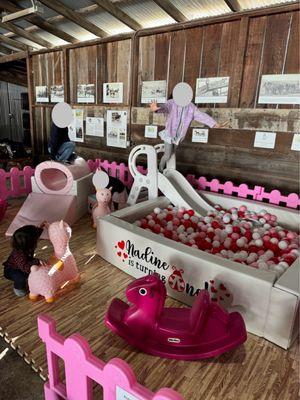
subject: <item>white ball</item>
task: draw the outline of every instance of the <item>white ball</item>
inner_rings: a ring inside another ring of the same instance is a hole
[[[271,238],[270,241],[271,243],[276,244],[278,243],[278,239],[276,238]]]
[[[233,228],[232,225],[226,225],[225,227],[225,231],[229,234],[231,234],[233,232]]]
[[[259,247],[263,246],[263,241],[261,239],[257,239],[256,241],[255,239],[255,244],[258,248]]]
[[[255,240],[262,238],[261,237],[259,233],[258,232],[254,232],[252,235],[252,238]]]
[[[204,222],[207,223],[211,223],[212,219],[213,218],[207,216],[204,218]]]
[[[141,227],[142,223],[141,225],[141,222],[138,220],[134,222],[134,226],[135,225],[139,227]]]
[[[151,220],[149,220],[148,224],[151,228],[152,227],[155,225],[155,222],[152,218]]]
[[[282,250],[284,250],[288,248],[288,243],[285,241],[281,241],[278,243],[278,247]],[[274,239],[273,237],[271,240]]]
[[[280,261],[278,265],[282,267],[283,269],[284,267],[284,271],[285,270],[289,268],[289,264],[283,261]]]
[[[188,215],[187,213],[183,215],[183,219],[186,220],[190,219],[189,213]]]
[[[264,218],[260,218],[259,221],[263,226],[266,222],[266,219]]]
[[[226,214],[225,214],[222,219],[225,224],[226,222],[226,224],[230,222],[231,220],[231,219],[230,215]]]
[[[236,241],[237,246],[241,248],[242,247],[245,245],[245,242],[243,238],[241,238]]]
[[[231,215],[231,219],[234,221],[236,221],[238,219],[238,215],[239,214],[235,213]]]
[[[239,258],[242,260],[246,260],[248,256],[248,255],[247,251],[243,250],[239,252]]]
[[[212,243],[212,245],[215,249],[216,248],[220,246],[220,242],[216,240],[215,239]]]
[[[154,208],[154,213],[156,214],[160,214],[161,213],[161,209],[159,207],[155,207],[157,208]]]

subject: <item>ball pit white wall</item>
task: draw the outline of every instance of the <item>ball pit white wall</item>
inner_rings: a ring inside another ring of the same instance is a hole
[[[276,276],[273,272],[260,270],[209,254],[173,241],[137,227],[131,223],[143,217],[152,211],[156,207],[165,208],[169,203],[168,199],[162,197],[157,199],[144,202],[116,212],[98,220],[97,239],[97,252],[105,259],[125,272],[137,278],[154,271],[160,274],[166,282],[169,295],[187,304],[192,305],[194,298],[191,293],[195,294],[198,288],[203,288],[205,281],[216,281],[224,284],[233,297],[230,308],[240,311],[244,317],[248,331],[255,334],[266,338],[284,348],[288,348],[297,332],[295,325],[295,318],[299,304],[299,290],[291,290],[288,282],[282,287],[276,287]],[[263,208],[269,212],[277,215],[280,225],[297,230],[298,216],[296,211],[274,206],[222,195],[204,192],[203,195],[213,204],[220,204],[223,208],[238,207],[244,204],[251,210],[257,211]],[[184,271],[181,275],[185,285],[183,291],[174,290],[169,284],[169,277],[174,274],[173,264],[178,274],[180,269]],[[288,276],[293,268],[300,269],[297,261],[283,274]],[[146,253],[146,248],[152,248],[150,257]]]

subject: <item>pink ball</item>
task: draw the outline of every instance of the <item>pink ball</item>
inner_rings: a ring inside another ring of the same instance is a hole
[[[241,236],[237,233],[233,233],[232,232],[231,237],[233,240],[238,240],[240,237]]]
[[[244,205],[243,205],[239,207],[239,211],[243,212],[247,211],[247,207]]]
[[[296,234],[293,232],[289,231],[287,234],[287,238],[291,240],[295,238],[296,238]]]
[[[178,226],[180,225],[180,220],[178,218],[174,218],[173,221],[173,225]]]

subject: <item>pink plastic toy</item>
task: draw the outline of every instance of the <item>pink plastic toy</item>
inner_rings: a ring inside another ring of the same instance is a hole
[[[7,207],[8,204],[7,203],[6,199],[1,199],[0,197],[0,223],[3,218],[5,214]]]
[[[45,393],[45,400],[52,400],[65,399],[74,400],[93,400],[93,383],[103,386],[103,400],[184,400],[179,394],[173,390],[168,388],[161,389],[155,394],[145,387],[137,383],[136,376],[128,364],[121,359],[115,358],[105,363],[94,356],[91,352],[90,346],[83,337],[78,334],[65,338],[56,332],[55,320],[45,315],[38,316],[38,329],[40,337],[46,345],[49,377],[49,381],[45,383],[44,389]],[[59,357],[64,361],[66,381],[65,384],[61,381],[59,371]]]
[[[111,201],[111,188],[107,189],[106,188],[102,189],[98,189],[96,193],[96,197],[98,204],[94,207],[92,211],[93,223],[93,228],[96,228],[96,224],[97,220],[98,217],[102,217],[111,213],[111,211],[109,205]]]
[[[233,349],[247,340],[247,334],[242,316],[238,312],[229,313],[222,309],[219,305],[212,302],[207,290],[202,290],[197,297],[192,308],[163,308],[166,297],[166,288],[157,275],[151,275],[136,280],[127,286],[126,295],[129,302],[134,304],[130,306],[119,299],[113,299],[105,318],[106,325],[113,331],[124,338],[130,344],[150,354],[163,357],[190,360],[214,357]]]
[[[31,273],[29,274],[28,283],[30,292],[29,297],[32,300],[37,300],[40,295],[45,297],[46,302],[50,303],[54,301],[54,297],[58,290],[68,282],[79,282],[79,275],[75,260],[69,248],[69,242],[71,235],[71,229],[68,224],[63,221],[57,222],[51,223],[48,228],[48,234],[54,248],[54,255],[50,259],[48,263],[42,266],[37,266],[35,265],[31,267]]]

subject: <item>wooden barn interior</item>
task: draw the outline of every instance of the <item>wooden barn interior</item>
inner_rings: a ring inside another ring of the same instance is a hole
[[[83,110],[84,125],[87,117],[103,117],[106,132],[108,110],[127,111],[127,138],[125,148],[110,146],[106,137],[84,135],[84,141],[76,142],[76,153],[86,160],[98,159],[127,164],[129,155],[134,146],[161,144],[161,138],[145,138],[145,125],[156,125],[159,132],[165,128],[165,116],[151,111],[142,101],[142,84],[146,81],[167,81],[166,98],[170,97],[176,83],[187,82],[195,92],[198,78],[230,77],[226,103],[200,103],[196,107],[227,127],[210,128],[207,143],[193,142],[193,129],[205,127],[195,120],[191,125],[184,140],[177,150],[177,169],[185,176],[204,177],[209,181],[216,179],[223,183],[229,181],[235,185],[246,184],[249,188],[262,187],[265,191],[279,190],[282,196],[299,193],[299,150],[293,149],[294,138],[300,133],[299,95],[294,104],[262,103],[259,99],[262,76],[289,74],[300,74],[299,35],[299,2],[291,0],[113,0],[0,0],[0,146],[12,141],[16,149],[16,156],[0,151],[0,179],[13,168],[35,167],[40,163],[49,159],[48,145],[51,132],[51,114],[56,102],[37,100],[36,87],[64,87],[64,101],[74,109]],[[124,290],[131,280],[126,274],[95,254],[95,233],[90,226],[90,216],[85,216],[74,224],[71,246],[82,276],[82,285],[50,305],[45,303],[29,303],[23,299],[16,299],[7,280],[0,273],[0,334],[43,380],[48,379],[45,350],[37,332],[36,318],[39,313],[49,314],[56,319],[59,332],[67,336],[78,331],[87,339],[95,355],[105,361],[118,356],[131,365],[140,383],[154,392],[163,387],[169,387],[179,392],[185,400],[213,399],[270,400],[297,400],[299,393],[299,345],[297,341],[287,351],[266,340],[250,334],[244,347],[213,360],[183,361],[163,359],[143,354],[106,329],[102,322],[106,310],[113,296],[124,298]],[[10,253],[10,238],[5,237],[5,231],[26,198],[8,198],[8,208],[0,227],[0,262],[4,262]],[[123,83],[123,103],[109,104],[103,99],[103,83]],[[262,148],[254,146],[257,131],[277,133],[274,147]],[[45,397],[28,397],[16,390],[3,389],[10,381],[1,379],[0,364],[0,397],[13,400]],[[90,104],[78,102],[78,85],[95,85],[94,101]],[[37,247],[40,258],[51,256],[49,246],[42,240]],[[168,298],[168,306],[182,306],[178,301]],[[5,359],[0,349],[0,363],[5,366]],[[145,158],[139,161],[145,166]]]

